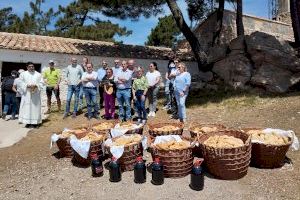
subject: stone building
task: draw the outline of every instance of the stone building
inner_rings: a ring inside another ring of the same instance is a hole
[[[8,76],[13,69],[17,70],[21,68],[26,69],[26,63],[30,61],[35,63],[36,70],[41,72],[44,68],[48,66],[48,61],[52,58],[55,62],[57,67],[63,69],[70,64],[71,57],[77,58],[80,65],[83,57],[87,55],[97,70],[103,60],[106,60],[110,66],[113,66],[114,60],[117,58],[121,60],[131,58],[136,60],[137,65],[147,68],[150,63],[154,61],[158,63],[159,70],[163,74],[166,72],[168,60],[174,53],[170,48],[144,46],[126,45],[109,42],[95,41],[64,38],[44,36],[10,33],[0,32],[0,71],[1,77]],[[178,54],[177,56],[185,62],[189,66],[189,70],[193,73],[198,73],[197,63],[191,60],[187,60],[188,57],[183,54]],[[61,82],[61,94],[62,100],[66,100],[66,85],[64,81]],[[45,106],[45,102],[46,96],[45,91],[43,91],[43,109]]]
[[[294,41],[293,30],[291,24],[279,21],[271,20],[254,16],[244,14],[243,17],[244,30],[246,35],[250,35],[252,33],[257,31],[266,33],[275,36],[276,38],[290,41]],[[194,31],[199,39],[202,46],[205,51],[208,51],[211,46],[212,46],[213,34],[216,28],[217,12],[213,12],[208,18],[197,27],[196,27]],[[223,25],[220,37],[221,44],[224,43],[228,44],[231,40],[237,37],[236,28],[236,13],[232,11],[226,10],[225,9],[223,19]],[[178,49],[184,49],[188,52],[190,48],[188,42],[184,40],[178,44]]]

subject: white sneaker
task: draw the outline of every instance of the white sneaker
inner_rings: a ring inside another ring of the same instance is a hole
[[[140,118],[136,121],[139,123],[141,123],[142,122]]]
[[[152,117],[152,112],[151,110],[148,114],[148,117]]]
[[[155,117],[156,113],[154,112],[152,112],[152,117]]]

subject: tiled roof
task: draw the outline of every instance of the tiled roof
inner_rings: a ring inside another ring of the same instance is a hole
[[[85,40],[66,38],[24,34],[0,32],[0,49],[20,50],[29,51],[41,52],[54,53],[59,53],[72,54],[93,56],[116,57],[134,58],[149,59],[168,59],[169,55],[174,54],[170,48],[158,47],[117,44],[110,42],[97,41]],[[190,59],[185,59],[180,56],[183,60],[188,60]]]

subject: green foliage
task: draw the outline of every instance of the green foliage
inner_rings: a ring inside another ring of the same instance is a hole
[[[208,0],[185,0],[187,4],[187,9],[189,18],[191,22],[191,23],[200,21],[204,20],[209,13],[213,11],[214,8],[213,7],[214,1]]]
[[[14,14],[12,13],[12,9],[11,7],[7,7],[7,8],[0,9],[0,30],[3,31],[8,31],[13,24],[14,24],[14,22],[18,17]]]
[[[48,30],[48,28],[47,28],[51,23],[51,21],[57,14],[59,14],[54,12],[53,8],[51,8],[46,12],[44,12],[41,8],[43,2],[44,4],[45,0],[35,0],[35,2],[30,2],[30,7],[32,11],[32,16],[34,19],[35,26],[34,29],[35,34],[40,34],[38,35],[46,34]]]
[[[55,25],[56,30],[48,33],[51,35],[74,38],[84,39],[99,40],[110,41],[114,41],[113,37],[117,34],[121,36],[132,34],[130,30],[129,32],[125,27],[121,27],[120,28],[118,24],[114,24],[109,21],[102,21],[96,16],[100,13],[99,9],[102,7],[93,4],[89,2],[79,0],[71,3],[65,7],[59,6],[59,17]]]
[[[154,29],[152,29],[147,41],[145,44],[148,45],[154,46],[158,46],[173,47],[174,43],[176,43],[177,39],[176,38],[180,33],[180,31],[177,26],[175,21],[172,15],[170,15],[160,18],[159,17],[159,21],[157,25]]]

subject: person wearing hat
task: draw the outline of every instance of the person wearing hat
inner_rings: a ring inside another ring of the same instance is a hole
[[[103,96],[104,98],[105,118],[108,119],[114,119],[115,117],[115,97],[116,85],[114,81],[114,73],[112,68],[107,68],[106,73],[102,81],[103,89],[104,87],[104,92]]]
[[[53,60],[49,60],[49,67],[44,70],[43,73],[43,78],[46,85],[47,104],[47,108],[48,108],[45,114],[49,114],[51,111],[51,102],[52,94],[53,92],[55,96],[57,101],[58,110],[61,111],[61,106],[60,93],[59,86],[61,79],[61,74],[60,69],[57,69]]]
[[[137,107],[138,119],[138,123],[142,123],[145,124],[147,119],[147,115],[145,106],[146,96],[148,89],[149,86],[147,78],[144,75],[144,73],[143,68],[139,67],[137,67],[136,72],[136,78],[133,82],[132,90],[133,96],[133,100],[135,101],[136,109]]]

